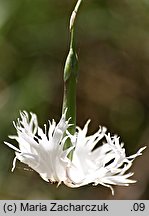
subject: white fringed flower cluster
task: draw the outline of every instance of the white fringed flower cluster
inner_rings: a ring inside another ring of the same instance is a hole
[[[125,153],[124,144],[119,142],[119,137],[115,136],[111,137],[109,133],[106,135],[106,128],[101,126],[96,133],[87,137],[87,133],[89,121],[84,126],[83,130],[78,127],[76,134],[72,135],[68,132],[68,128],[70,127],[69,120],[66,120],[66,111],[62,116],[58,124],[53,120],[51,123],[49,120],[49,125],[44,125],[45,127],[44,132],[38,125],[36,114],[30,113],[32,119],[29,119],[29,114],[25,111],[20,113],[21,118],[14,125],[17,131],[17,136],[8,136],[12,139],[14,139],[19,143],[19,148],[7,142],[4,143],[14,150],[16,155],[14,158],[12,172],[16,165],[16,161],[17,159],[26,164],[41,175],[40,176],[47,182],[58,182],[60,185],[62,181],[67,186],[75,188],[92,183],[95,185],[100,184],[108,187],[112,190],[112,194],[115,194],[111,185],[122,185],[126,186],[137,181],[127,179],[133,175],[133,173],[124,174],[131,166],[133,161],[137,156],[141,155],[145,147],[141,148],[137,153],[127,158]],[[65,143],[68,138],[71,140],[72,146],[64,150]],[[97,144],[104,138],[105,142],[98,148]],[[71,161],[68,156],[71,151],[73,151],[73,156]]]

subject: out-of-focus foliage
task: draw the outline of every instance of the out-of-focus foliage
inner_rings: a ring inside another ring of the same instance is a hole
[[[19,116],[19,110],[26,110],[34,112],[38,115],[40,127],[51,118],[58,120],[61,114],[61,110],[63,93],[63,68],[68,49],[69,40],[68,27],[70,14],[76,1],[64,0],[0,0],[0,199],[112,199],[109,189],[100,186],[94,187],[88,186],[77,189],[71,189],[62,185],[58,188],[43,181],[35,172],[26,170],[26,166],[18,162],[17,167],[14,173],[10,172],[14,155],[13,151],[3,144],[3,140],[8,141],[8,135],[16,133],[11,122]],[[96,130],[99,124],[107,126],[112,133],[118,133],[124,142],[128,153],[133,153],[141,146],[148,145],[149,141],[149,27],[149,0],[84,0],[79,13],[77,25],[77,43],[80,66],[78,84],[77,111],[77,124],[83,126],[87,119],[91,117],[90,133]],[[142,157],[139,158],[132,169],[135,173],[134,178],[138,179],[138,183],[128,188],[118,187],[114,199],[149,199],[149,170],[148,166],[149,160],[149,152],[147,148]]]

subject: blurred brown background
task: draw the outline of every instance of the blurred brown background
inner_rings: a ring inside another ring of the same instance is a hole
[[[149,149],[145,150],[143,156],[137,158],[131,170],[135,172],[134,178],[139,182],[129,187],[115,187],[115,196],[112,197],[110,190],[101,186],[94,187],[90,185],[76,189],[72,189],[62,185],[58,188],[43,181],[35,172],[24,170],[24,165],[18,162],[14,173],[11,173],[12,161],[14,157],[14,152],[3,144],[3,140],[8,141],[8,135],[17,133],[16,132],[11,122],[19,116],[19,110],[25,110],[35,112],[38,116],[40,127],[50,119],[54,118],[57,122],[61,116],[61,112],[63,93],[63,70],[64,64],[68,51],[69,40],[68,27],[70,14],[76,2],[76,0],[4,0],[0,0],[0,199],[149,199]],[[149,145],[149,0],[84,0],[80,10],[77,22],[77,44],[79,59],[79,71],[77,105],[77,124],[82,127],[88,118],[92,119],[89,130],[89,135],[98,129],[98,125],[105,125],[111,133],[119,134],[125,145],[128,155],[136,152],[138,148],[145,145]]]

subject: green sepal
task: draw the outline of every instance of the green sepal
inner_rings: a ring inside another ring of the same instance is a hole
[[[78,58],[76,53],[73,48],[70,48],[70,50],[67,57],[64,69],[64,82],[66,82],[70,77],[71,76],[75,77],[77,80],[78,72]]]

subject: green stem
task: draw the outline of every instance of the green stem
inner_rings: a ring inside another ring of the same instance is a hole
[[[66,119],[69,119],[70,117],[70,124],[72,124],[72,126],[68,129],[71,134],[74,134],[76,129],[76,77],[74,76],[73,75],[70,79],[65,82],[64,87],[64,91],[63,108],[63,113],[66,108],[67,110]],[[69,147],[69,146],[70,145],[66,146]]]
[[[75,21],[77,13],[78,13],[79,8],[82,1],[83,0],[78,0],[76,5],[72,13],[70,20],[70,32],[71,30],[74,26]]]
[[[69,132],[72,134],[76,133],[75,132],[76,124],[76,90],[78,71],[78,60],[77,55],[75,51],[74,34],[74,30],[72,30],[71,33],[71,39],[70,48],[68,56],[66,60],[64,71],[64,89],[63,108],[63,112],[67,109],[66,119],[72,118],[70,120],[70,124],[72,124],[73,125],[69,128]],[[69,146],[70,145],[66,146],[69,147]]]
[[[72,126],[67,130],[72,134],[74,134],[76,130],[76,90],[78,71],[78,58],[76,52],[75,41],[74,26],[76,18],[77,13],[82,0],[78,0],[78,1],[73,12],[72,13],[70,20],[70,47],[68,55],[66,61],[64,71],[64,93],[63,104],[63,108],[62,112],[64,113],[64,112],[67,108],[67,112],[66,117],[68,120],[70,117],[70,124],[72,124]],[[71,145],[71,144],[70,140],[67,140],[65,145],[65,149],[69,148]]]

